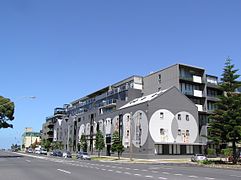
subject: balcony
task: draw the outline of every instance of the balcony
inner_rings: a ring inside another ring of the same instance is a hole
[[[194,104],[198,107],[198,111],[200,112],[204,111],[203,105],[198,104]]]
[[[199,76],[193,75],[192,77],[182,76],[178,77],[181,79],[179,80],[188,81],[194,83],[203,84],[204,82],[201,76]]]
[[[210,101],[216,102],[220,100],[218,97],[211,96],[207,96],[207,100]]]
[[[116,106],[116,101],[117,103],[116,99],[109,99],[111,100],[101,101],[103,102],[99,104],[101,105],[98,107],[103,108],[104,108]]]
[[[193,95],[197,97],[203,97],[203,92],[199,90],[194,90]]]
[[[183,92],[182,90],[182,93],[188,96],[200,97],[204,97],[203,92],[199,90],[189,91],[184,90]]]

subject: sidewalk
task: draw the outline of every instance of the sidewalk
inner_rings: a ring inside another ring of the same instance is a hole
[[[103,162],[107,162],[124,163],[156,163],[154,164],[159,163],[159,164],[162,163],[191,163],[190,159],[142,159],[132,158],[132,162],[130,159],[130,158],[121,157],[119,160],[118,157],[108,156],[102,156],[100,157],[96,156],[92,156],[90,157],[94,160],[102,161]]]

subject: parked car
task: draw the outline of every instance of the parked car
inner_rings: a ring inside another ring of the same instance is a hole
[[[63,157],[66,158],[72,158],[72,156],[70,152],[69,151],[65,151],[64,153],[63,151]]]
[[[63,153],[59,150],[53,150],[51,154],[52,156],[56,156],[61,157],[63,156]]]
[[[77,155],[77,159],[90,160],[91,160],[91,158],[87,152],[78,152]]]
[[[40,154],[48,155],[47,154],[47,150],[43,148],[40,149]]]
[[[28,148],[27,152],[29,153],[33,153],[33,149],[32,148]]]
[[[205,155],[201,154],[195,154],[195,155],[191,157],[191,161],[194,162],[200,161],[207,160],[207,157]]]

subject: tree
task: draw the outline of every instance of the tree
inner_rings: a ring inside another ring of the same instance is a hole
[[[13,125],[8,122],[9,121],[15,120],[14,119],[14,115],[13,117],[14,111],[14,104],[10,99],[2,97],[1,95],[0,97],[0,129],[3,128],[13,128]]]
[[[45,139],[44,138],[41,142],[41,146],[43,146],[48,152],[51,146],[51,142],[49,140]]]
[[[51,147],[53,150],[56,149],[62,150],[63,149],[63,145],[61,141],[53,141],[50,146],[51,146]]]
[[[105,146],[104,137],[101,131],[98,130],[96,136],[95,146],[98,151],[98,157],[100,157],[100,153],[101,151]]]
[[[86,136],[82,134],[80,140],[79,144],[80,150],[81,148],[83,152],[87,152],[87,143]]]
[[[120,159],[120,156],[121,154],[124,150],[124,146],[122,145],[122,141],[120,140],[119,133],[118,131],[115,131],[112,136],[112,144],[111,148],[112,152],[117,152],[118,154],[118,159]]]
[[[240,86],[240,82],[236,79],[240,77],[235,73],[239,70],[233,70],[234,66],[231,64],[231,60],[229,57],[226,61],[223,74],[222,73],[221,83],[220,87],[225,91],[224,95],[220,97],[220,101],[216,103],[217,108],[210,117],[211,122],[209,124],[209,134],[208,138],[212,140],[217,144],[223,144],[232,143],[233,156],[232,159],[234,164],[238,163],[237,162],[237,155],[236,151],[237,149],[236,144],[241,141],[241,94],[234,92]]]

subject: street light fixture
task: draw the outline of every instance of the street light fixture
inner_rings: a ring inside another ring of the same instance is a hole
[[[36,96],[24,96],[19,98],[15,101],[18,101],[22,99],[36,99]],[[13,103],[11,100],[10,101],[3,104],[0,104],[0,107],[5,106],[5,105]]]

